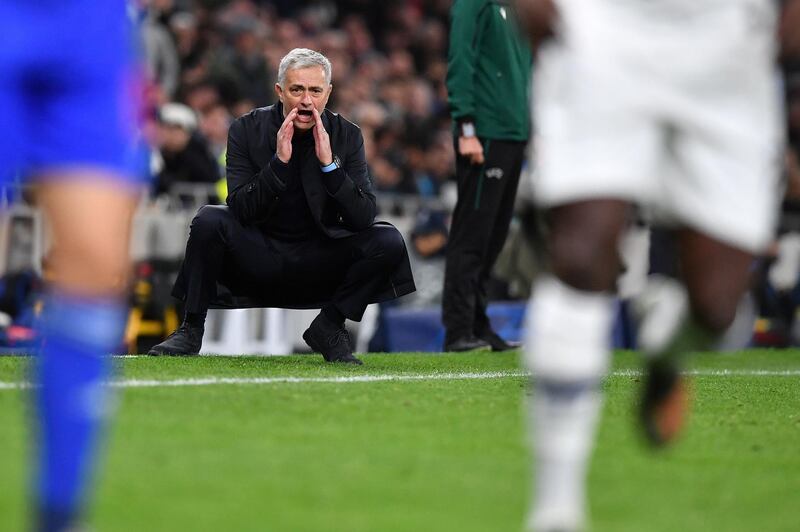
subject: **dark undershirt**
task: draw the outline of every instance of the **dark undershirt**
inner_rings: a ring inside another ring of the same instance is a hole
[[[302,135],[296,135],[292,141],[292,155],[287,165],[275,157],[271,162],[280,178],[286,182],[286,190],[282,193],[268,224],[265,229],[268,236],[283,241],[302,241],[318,236],[321,232],[315,223],[306,198],[300,174],[301,168],[300,162],[312,158],[316,160],[313,135],[309,132]]]

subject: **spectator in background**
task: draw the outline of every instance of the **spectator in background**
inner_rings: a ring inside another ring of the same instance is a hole
[[[271,90],[274,80],[271,76],[264,56],[260,48],[260,43],[265,30],[261,25],[250,20],[242,20],[237,23],[233,30],[234,36],[232,49],[222,58],[227,62],[234,72],[233,76],[240,96],[253,102],[257,107],[267,105],[275,99]]]
[[[197,19],[194,14],[187,12],[178,12],[170,18],[170,28],[175,38],[176,49],[179,59],[182,77],[194,78],[193,73],[198,69],[202,70],[204,59],[207,49],[208,43],[201,37],[198,26]]]
[[[454,178],[455,159],[452,144],[452,136],[446,131],[439,130],[433,140],[431,145],[426,152],[426,162],[428,183],[431,188],[430,196],[439,196],[443,185]],[[424,192],[420,186],[422,195]]]
[[[196,115],[188,106],[170,102],[160,108],[157,135],[161,158],[163,163],[155,186],[157,194],[169,192],[170,187],[176,183],[203,183],[214,184],[220,176],[217,160],[212,154],[206,141],[197,131],[198,124]]]
[[[447,213],[422,209],[417,214],[415,224],[411,234],[411,247],[410,258],[417,288],[416,292],[403,299],[400,304],[405,307],[424,307],[437,306],[441,304],[445,267],[445,255],[448,237],[447,226]]]
[[[159,19],[157,11],[147,7],[147,1],[142,1],[140,16],[142,20],[140,24],[140,32],[149,82],[159,89],[156,99],[160,103],[168,101],[175,96],[180,76],[180,63],[173,39],[168,30]]]
[[[215,105],[202,114],[200,121],[200,131],[207,141],[210,152],[220,167],[220,172],[224,173],[227,138],[228,129],[233,119],[224,105]]]
[[[199,80],[184,84],[181,91],[183,102],[188,106],[196,113],[201,116],[214,107],[222,104],[222,97],[218,85],[208,78],[204,78]]]
[[[388,122],[374,133],[375,152],[376,156],[373,160],[370,167],[377,190],[384,192],[402,194],[416,194],[417,190],[410,167],[407,163],[407,147],[402,143],[400,128]]]
[[[508,232],[525,149],[529,133],[528,92],[532,53],[518,32],[516,16],[512,7],[485,0],[457,0],[452,8],[447,83],[451,113],[456,125],[456,175],[458,186],[458,201],[454,211],[448,248],[442,315],[446,331],[445,351],[463,351],[488,348],[499,351],[515,348],[492,331],[486,312],[488,302],[487,285],[492,268],[502,248]]]

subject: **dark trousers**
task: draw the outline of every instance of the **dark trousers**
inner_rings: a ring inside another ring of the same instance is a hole
[[[520,142],[482,139],[485,161],[484,165],[472,165],[468,159],[457,154],[456,175],[458,186],[458,200],[453,215],[448,245],[443,299],[442,318],[446,330],[445,344],[470,335],[479,335],[490,330],[489,320],[486,314],[488,281],[494,264],[505,242],[513,213],[513,209],[526,143]]]
[[[240,224],[225,206],[206,206],[201,209],[192,221],[182,272],[186,279],[186,311],[195,313],[206,312],[216,293],[217,282],[221,280],[247,290],[247,295],[300,306],[320,306],[324,303],[332,303],[346,318],[359,321],[371,298],[405,255],[405,246],[401,234],[394,227],[387,225],[374,225],[352,236],[336,239],[320,234],[299,242],[286,242],[270,238],[259,228]]]

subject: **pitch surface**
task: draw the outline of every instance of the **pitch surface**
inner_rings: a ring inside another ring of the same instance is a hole
[[[275,357],[119,358],[117,417],[107,440],[107,451],[90,522],[101,531],[248,530],[337,531],[519,531],[530,492],[523,408],[527,379],[515,353],[462,355],[395,354],[364,355],[365,367],[332,367],[311,356]],[[607,400],[590,478],[593,531],[793,530],[800,521],[797,499],[800,481],[800,351],[750,351],[731,355],[707,354],[693,358],[694,409],[687,434],[674,449],[653,453],[642,444],[632,420],[638,388],[638,358],[633,353],[617,353],[613,373],[606,382]],[[0,357],[0,532],[26,528],[25,492],[28,425],[25,359]]]

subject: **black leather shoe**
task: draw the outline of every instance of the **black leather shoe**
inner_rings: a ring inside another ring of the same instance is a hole
[[[476,335],[476,337],[484,341],[490,345],[492,351],[497,352],[507,351],[517,349],[521,346],[521,342],[513,342],[505,340],[493,331],[490,330],[482,334]]]
[[[490,344],[484,340],[472,336],[468,337],[460,338],[445,345],[445,351],[450,352],[482,351],[487,351],[491,349]]]
[[[315,351],[320,353],[327,362],[334,362],[361,365],[364,363],[353,355],[353,349],[350,337],[345,328],[329,321],[322,313],[314,319],[309,327],[303,334],[303,338],[310,347]]]
[[[148,351],[148,355],[155,356],[163,355],[180,356],[185,356],[198,355],[202,345],[202,340],[205,328],[190,326],[184,323],[162,342],[154,346]]]

